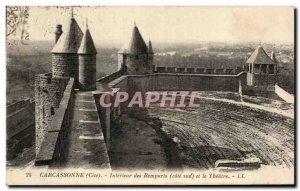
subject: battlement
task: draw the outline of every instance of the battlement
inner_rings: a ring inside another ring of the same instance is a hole
[[[145,75],[123,75],[115,79],[109,76],[107,76],[105,81],[111,78],[112,80],[107,83],[110,88],[121,88],[128,90],[129,92],[140,91],[158,91],[173,90],[180,91],[185,90],[202,91],[206,90],[215,91],[230,91],[237,92],[239,89],[239,80],[241,80],[241,83],[246,83],[246,75],[245,71],[235,75],[226,75],[204,74],[190,74],[168,73],[157,73]]]

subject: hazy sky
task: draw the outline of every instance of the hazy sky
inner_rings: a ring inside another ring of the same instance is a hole
[[[130,38],[131,32],[135,21],[146,42],[150,37],[153,42],[166,42],[170,43],[179,42],[200,42],[204,41],[225,42],[252,42],[293,43],[294,39],[294,13],[292,7],[278,8],[280,7],[238,7],[234,8],[224,7],[80,7],[74,8],[74,16],[80,26],[84,31],[86,18],[88,19],[89,27],[96,46],[104,46],[110,44],[117,47],[122,45]],[[70,9],[66,9],[53,7],[48,8],[42,7],[30,7],[29,13],[28,28],[29,36],[31,40],[54,40],[54,33],[56,24],[65,24],[70,17]]]

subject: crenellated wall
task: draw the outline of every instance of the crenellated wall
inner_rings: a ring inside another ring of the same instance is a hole
[[[73,107],[74,101],[74,84],[75,86],[74,78],[70,78],[67,85],[65,89],[60,103],[56,112],[53,116],[49,126],[44,133],[44,138],[41,142],[39,151],[37,153],[35,164],[40,165],[59,166],[63,163],[65,159],[66,139],[68,135],[68,127],[70,126],[70,122],[72,118],[72,113],[71,111]]]
[[[131,92],[138,91],[173,91],[171,90],[178,91],[203,91],[207,90],[214,91],[228,91],[237,92],[239,89],[239,80],[245,80],[245,73],[241,73],[237,75],[219,75],[197,74],[169,74],[157,73],[159,74],[145,75],[138,75],[134,76],[132,75],[128,76],[127,82],[128,86],[128,90]],[[113,85],[113,82],[109,83]]]

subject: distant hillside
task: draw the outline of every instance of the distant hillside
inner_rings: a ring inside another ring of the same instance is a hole
[[[26,41],[26,45],[16,42],[12,40],[8,40],[6,46],[7,50],[7,101],[9,102],[22,97],[29,98],[33,98],[34,76],[41,73],[51,72],[51,51],[54,45],[54,41]],[[236,44],[214,43],[193,44],[173,43],[153,43],[154,51],[155,52],[154,61],[155,65],[175,65],[198,64],[198,62],[204,62],[207,64],[224,64],[243,65],[247,57],[251,54],[255,47],[255,44]],[[97,78],[101,77],[117,71],[118,48],[109,48],[97,47]],[[294,66],[293,53],[293,45],[282,45],[277,47],[277,56],[280,66],[287,69],[284,74],[290,79],[282,78],[285,83],[282,85],[293,87],[294,83],[293,72]],[[274,45],[270,44],[265,46],[268,53],[270,53],[273,46]],[[196,55],[197,59],[193,59]],[[199,55],[202,59],[198,59]],[[176,53],[176,55],[171,55]]]

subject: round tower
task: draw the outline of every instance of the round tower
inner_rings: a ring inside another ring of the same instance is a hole
[[[133,75],[140,74],[147,74],[152,73],[152,66],[148,52],[148,50],[147,46],[140,33],[139,30],[136,25],[135,25],[133,29],[131,40],[129,44],[124,46],[119,52],[119,57],[118,62],[119,70],[125,68],[128,75],[129,74]]]
[[[79,81],[78,79],[79,85],[79,89],[85,91],[97,90],[96,89],[96,57],[97,51],[96,49],[88,27],[87,28],[82,39],[80,47],[78,51],[79,59]]]
[[[52,74],[54,78],[57,77],[74,77],[77,82],[78,76],[78,57],[77,53],[83,34],[75,19],[72,17],[69,21],[68,25],[67,25],[65,30],[59,38],[57,42],[51,52],[52,52]]]

